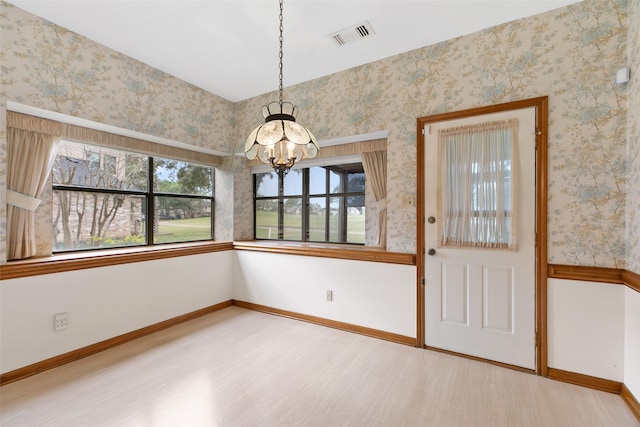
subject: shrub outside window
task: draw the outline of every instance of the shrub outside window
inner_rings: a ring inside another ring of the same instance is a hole
[[[209,240],[213,238],[213,168],[170,159],[154,158],[140,154],[63,140],[59,146],[53,169],[53,208],[52,212],[54,252],[142,245],[161,243]]]
[[[304,169],[292,169],[282,180],[276,172],[254,174],[254,203],[255,221],[254,238],[260,239],[365,244],[365,177],[361,162],[343,165],[315,167]]]

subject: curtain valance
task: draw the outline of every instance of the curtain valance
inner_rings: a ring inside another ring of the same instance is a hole
[[[62,137],[64,124],[51,120],[10,111],[7,111],[7,127],[11,128],[57,136],[58,137]]]
[[[16,112],[7,111],[7,127],[53,135],[65,139],[117,149],[135,152],[141,154],[168,158],[210,166],[220,166],[222,158],[214,155],[162,144],[75,125],[64,123]]]

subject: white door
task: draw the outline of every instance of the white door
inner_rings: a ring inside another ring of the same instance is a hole
[[[535,370],[535,107],[436,123],[425,127],[425,219],[433,217],[435,222],[425,221],[425,342],[427,346],[465,354]],[[518,248],[516,252],[507,250],[439,247],[438,224],[442,219],[437,211],[439,193],[438,166],[438,130],[475,123],[514,118],[519,118],[518,135],[519,156],[517,230]]]

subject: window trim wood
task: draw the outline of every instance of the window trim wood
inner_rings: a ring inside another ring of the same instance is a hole
[[[59,253],[53,256],[23,260],[10,261],[4,265],[0,265],[0,276],[3,280],[79,270],[170,258],[184,256],[233,250],[233,242],[222,242],[206,241],[204,242],[194,242],[123,248],[118,248],[89,251]]]
[[[235,250],[243,250],[315,257],[322,258],[326,258],[343,259],[357,261],[365,261],[406,265],[416,265],[416,254],[412,253],[403,253],[386,251],[384,248],[347,244],[336,244],[313,242],[302,242],[254,240],[255,241],[236,241],[233,245]]]
[[[116,248],[92,251],[62,253],[46,257],[12,261],[0,266],[0,279],[5,280],[110,266],[209,253],[236,250],[245,250],[327,258],[409,265],[416,265],[416,254],[389,252],[381,248],[319,243],[256,241],[222,242],[207,241],[124,248]]]

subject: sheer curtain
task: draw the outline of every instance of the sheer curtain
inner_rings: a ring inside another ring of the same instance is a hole
[[[371,185],[372,190],[377,203],[378,211],[378,233],[376,241],[378,246],[386,247],[387,233],[387,205],[386,201],[387,161],[386,151],[375,151],[371,152],[362,152],[362,163],[366,178]]]
[[[61,134],[59,126],[53,125],[46,121],[38,122],[29,119],[21,120],[19,116],[8,115],[7,143],[8,147],[7,208],[7,259],[22,259],[34,256],[36,252],[36,242],[34,218],[34,213],[40,202],[37,198],[41,195],[50,174],[55,156],[56,148]]]
[[[518,122],[516,118],[508,121],[499,121],[446,129],[439,131],[440,170],[439,175],[441,181],[439,202],[443,220],[440,224],[441,246],[499,248],[517,251],[516,226],[517,186],[515,181],[517,176],[517,132]]]

